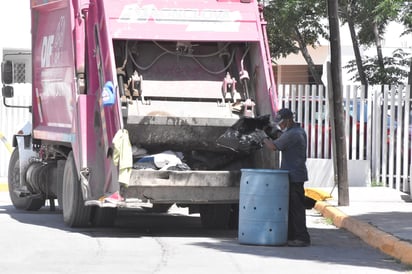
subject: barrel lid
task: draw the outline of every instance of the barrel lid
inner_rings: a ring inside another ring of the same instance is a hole
[[[264,173],[277,173],[286,174],[290,172],[288,170],[274,169],[241,169],[242,174],[244,172],[248,173],[247,172]]]

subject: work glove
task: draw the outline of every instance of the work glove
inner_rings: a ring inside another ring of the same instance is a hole
[[[266,134],[273,140],[275,140],[281,136],[282,132],[277,126],[269,126],[264,129]]]

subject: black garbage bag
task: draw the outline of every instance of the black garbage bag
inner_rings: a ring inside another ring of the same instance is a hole
[[[236,123],[231,126],[231,128],[238,130],[241,134],[249,134],[253,132],[257,129],[261,129],[261,130],[269,126],[270,126],[270,116],[268,115],[262,115],[264,116],[259,116],[254,118],[250,117],[241,117]]]
[[[241,117],[238,121],[225,131],[226,132],[219,137],[216,142],[219,146],[225,147],[239,153],[245,153],[247,154],[255,150],[262,148],[262,144],[260,140],[256,134],[256,130],[258,129],[267,131],[268,128],[271,128],[270,117],[269,115],[263,115],[255,118],[247,117]]]
[[[236,152],[245,153],[249,153],[253,150],[254,150],[258,149],[262,147],[262,145],[254,139],[252,135],[248,134],[241,134],[238,130],[231,128],[229,128],[216,141],[219,146],[225,147],[232,150]]]

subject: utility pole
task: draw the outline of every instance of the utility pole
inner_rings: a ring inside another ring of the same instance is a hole
[[[349,206],[349,196],[348,173],[347,163],[346,140],[344,121],[344,117],[342,83],[341,57],[340,34],[338,12],[338,0],[328,0],[328,11],[330,35],[331,68],[332,89],[333,103],[333,118],[331,122],[334,129],[333,141],[335,146],[333,158],[335,158],[335,176],[338,187],[338,205],[343,206]]]

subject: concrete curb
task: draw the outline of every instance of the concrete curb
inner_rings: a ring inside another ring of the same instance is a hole
[[[412,243],[401,240],[388,233],[384,232],[373,226],[367,223],[360,221],[354,217],[348,216],[336,207],[326,202],[318,201],[314,208],[322,214],[326,218],[330,218],[337,227],[345,229],[359,237],[365,242],[371,246],[377,249],[407,265],[412,265]]]

